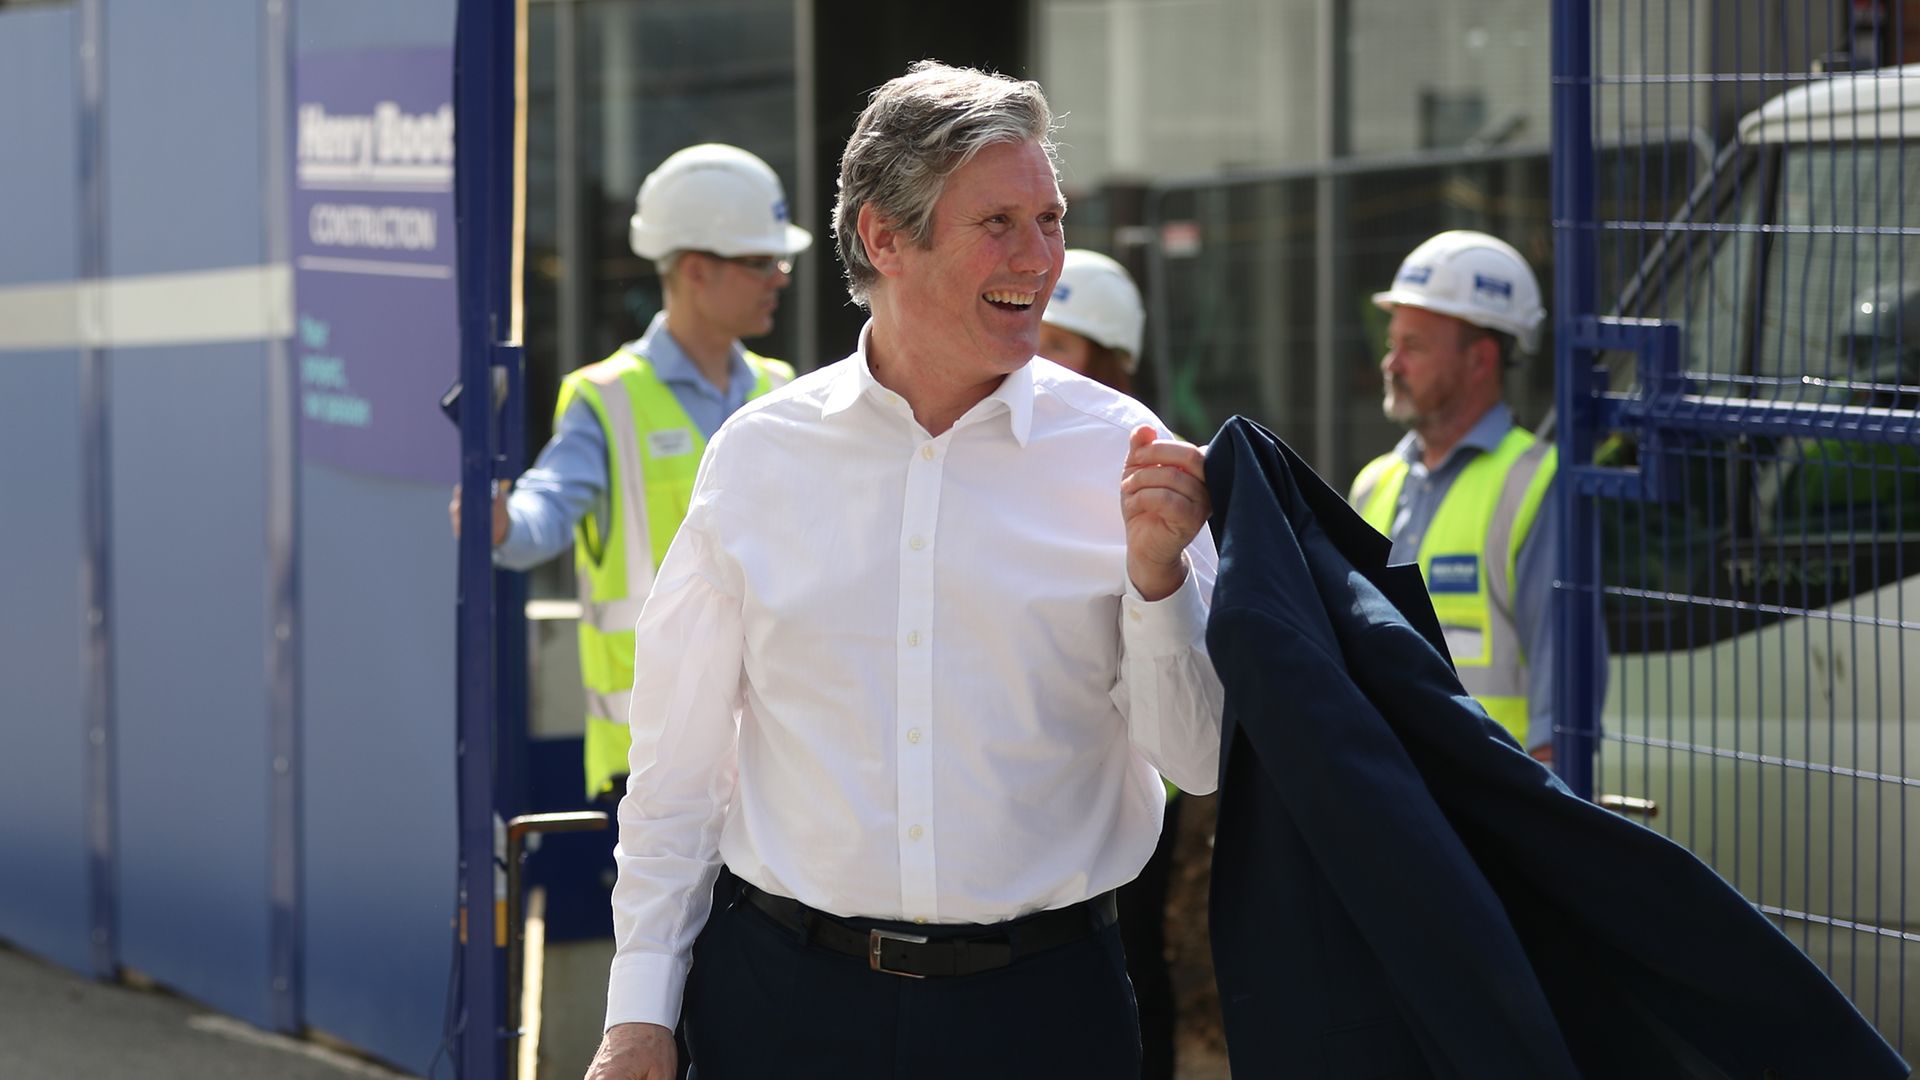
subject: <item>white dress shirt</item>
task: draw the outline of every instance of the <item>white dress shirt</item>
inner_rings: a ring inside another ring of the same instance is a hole
[[[1217,558],[1205,528],[1189,548],[1186,583],[1168,599],[1147,603],[1128,582],[1119,483],[1132,429],[1159,421],[1139,403],[1037,357],[937,437],[928,436],[903,400],[873,379],[862,350],[748,405],[723,425],[704,457],[689,513],[668,551],[637,625],[629,789],[619,807],[613,909],[618,952],[611,966],[607,1022],[675,1023],[694,939],[704,924],[720,862],[757,887],[839,915],[932,922],[990,923],[1091,898],[1135,878],[1155,847],[1165,803],[1159,773],[1200,794],[1216,787],[1222,693],[1202,640]]]

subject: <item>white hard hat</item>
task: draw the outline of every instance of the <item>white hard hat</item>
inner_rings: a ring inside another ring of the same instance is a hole
[[[632,251],[645,258],[660,259],[676,251],[695,250],[726,256],[796,254],[812,245],[811,233],[790,223],[787,200],[777,175],[761,158],[731,145],[708,143],[684,148],[667,157],[641,184],[636,198],[637,210],[629,222]]]
[[[1454,230],[1440,233],[1420,245],[1404,259],[1389,290],[1373,295],[1373,303],[1385,310],[1401,304],[1455,317],[1480,327],[1512,335],[1523,352],[1532,353],[1538,348],[1540,328],[1546,317],[1537,280],[1524,259],[1509,243],[1478,231]]]
[[[1104,347],[1125,352],[1134,364],[1140,355],[1145,314],[1140,291],[1121,264],[1105,255],[1086,249],[1066,250],[1063,268],[1043,315],[1044,322],[1081,335]]]

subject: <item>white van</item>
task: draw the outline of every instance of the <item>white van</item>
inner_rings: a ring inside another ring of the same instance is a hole
[[[1649,825],[1691,848],[1767,912],[1910,1058],[1920,1051],[1920,415],[1920,65],[1823,78],[1782,94],[1747,116],[1679,217],[1636,238],[1652,244],[1617,313],[1681,324],[1687,401],[1702,419],[1700,434],[1667,436],[1660,502],[1599,502],[1601,560],[1612,651],[1594,791],[1652,803]],[[1601,446],[1601,464],[1640,465],[1631,433]],[[1814,422],[1796,435],[1753,419],[1753,406]],[[1638,392],[1631,362],[1611,357],[1615,390]],[[1629,225],[1614,242],[1634,242]]]

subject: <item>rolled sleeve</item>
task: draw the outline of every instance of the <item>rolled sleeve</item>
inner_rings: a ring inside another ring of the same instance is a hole
[[[1187,549],[1187,576],[1177,591],[1158,601],[1146,601],[1129,582],[1120,607],[1121,675],[1111,697],[1127,720],[1130,741],[1149,762],[1183,791],[1206,795],[1217,787],[1223,691],[1205,647],[1205,629],[1217,564],[1210,536],[1204,533]]]

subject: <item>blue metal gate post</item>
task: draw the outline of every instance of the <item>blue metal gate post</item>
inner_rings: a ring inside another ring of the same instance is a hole
[[[90,339],[80,346],[81,460],[83,464],[86,550],[82,591],[86,632],[83,670],[87,676],[84,721],[88,853],[89,943],[93,974],[104,980],[119,976],[118,888],[116,771],[117,729],[113,707],[113,615],[110,543],[109,389],[106,346]],[[81,279],[95,283],[106,277],[105,36],[103,0],[83,0],[79,6],[79,249],[78,265]],[[101,313],[98,289],[82,293],[82,325],[98,328]]]
[[[456,224],[459,248],[460,370],[463,389],[460,411],[462,499],[458,613],[458,822],[461,912],[458,1073],[467,1080],[492,1080],[505,1075],[505,956],[495,901],[499,854],[496,850],[497,790],[496,749],[500,699],[495,690],[498,643],[496,576],[491,563],[491,489],[506,441],[498,428],[494,386],[517,349],[508,342],[512,187],[512,138],[515,5],[494,0],[459,0],[454,57]]]
[[[268,649],[270,769],[270,917],[271,1013],[275,1030],[295,1035],[305,1027],[301,791],[303,771],[299,684],[300,612],[298,589],[299,499],[298,394],[289,339],[283,336],[267,341],[268,593],[271,640]],[[264,231],[269,264],[291,264],[292,68],[293,36],[291,0],[267,0],[263,13],[262,66],[266,186]]]
[[[1555,357],[1559,463],[1563,473],[1592,459],[1594,400],[1585,350],[1577,348],[1571,328],[1593,312],[1596,291],[1595,174],[1592,110],[1591,0],[1555,0],[1552,20],[1551,191],[1555,244]],[[1557,773],[1577,795],[1592,798],[1594,749],[1598,723],[1595,689],[1599,594],[1594,503],[1565,474],[1555,488],[1561,515],[1554,607],[1558,645],[1554,678],[1554,760]]]

